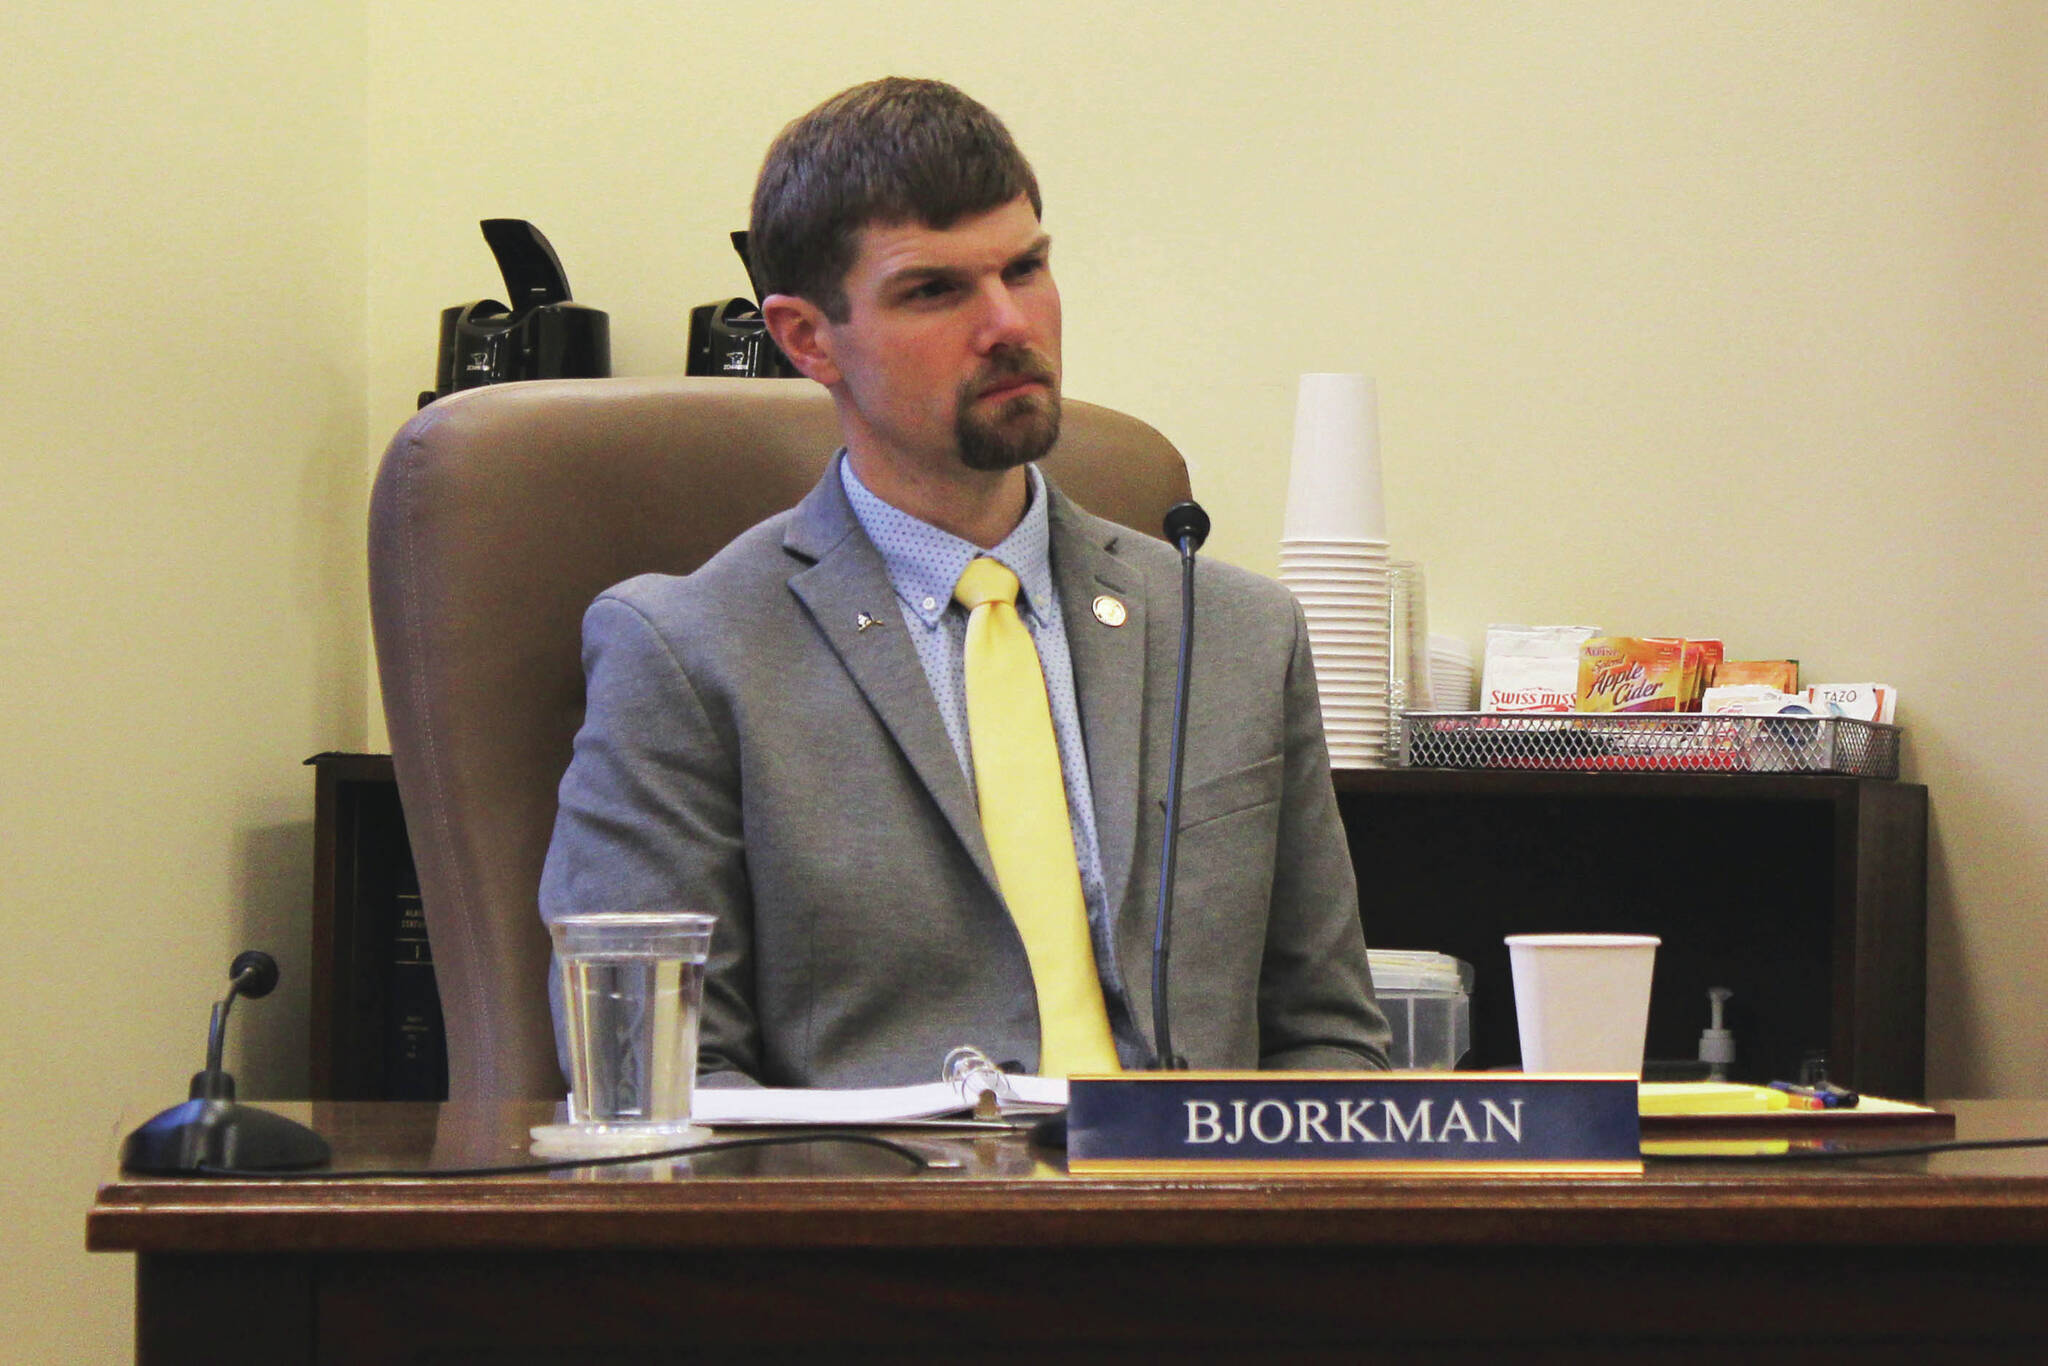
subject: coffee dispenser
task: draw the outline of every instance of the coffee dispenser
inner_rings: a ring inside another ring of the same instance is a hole
[[[419,394],[420,407],[455,390],[512,380],[609,377],[610,371],[608,315],[603,311],[573,302],[564,270],[546,237],[530,222],[515,219],[485,219],[481,230],[499,265],[511,304],[483,298],[442,311],[439,353],[434,389]]]
[[[734,297],[696,306],[691,313],[686,374],[696,376],[784,378],[799,377],[799,372],[787,361],[767,330],[758,305],[745,297]],[[753,278],[745,231],[731,232],[730,239],[747,270],[750,282],[759,296],[759,284]]]

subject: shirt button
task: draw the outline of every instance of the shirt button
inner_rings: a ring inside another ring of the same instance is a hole
[[[928,596],[923,600],[922,605],[923,610],[930,611],[935,610],[937,606],[937,600],[933,597]]]

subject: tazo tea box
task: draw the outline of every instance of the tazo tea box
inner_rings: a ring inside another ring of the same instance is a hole
[[[1687,642],[1680,638],[1610,638],[1591,638],[1580,649],[1575,710],[1582,712],[1674,712],[1682,710],[1698,677],[1699,651],[1692,653],[1693,670],[1687,671]]]
[[[1895,725],[1897,690],[1892,685],[1877,683],[1814,685],[1807,690],[1807,699],[1818,713]]]
[[[1571,712],[1576,699],[1580,649],[1584,642],[1599,635],[1598,627],[1493,625],[1487,631],[1481,692],[1481,711],[1495,713]]]

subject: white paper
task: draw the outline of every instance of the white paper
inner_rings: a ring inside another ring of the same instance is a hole
[[[691,1120],[708,1125],[758,1123],[812,1124],[827,1126],[860,1126],[955,1115],[972,1107],[972,1095],[965,1097],[952,1082],[940,1081],[918,1085],[860,1089],[699,1087],[694,1091]],[[1064,1107],[1068,1100],[1066,1079],[1013,1075],[1005,1077],[1012,1096],[1004,1102],[1007,1109],[1016,1101],[1028,1106]]]

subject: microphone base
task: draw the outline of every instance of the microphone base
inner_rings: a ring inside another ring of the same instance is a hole
[[[207,1168],[246,1171],[300,1170],[326,1165],[331,1159],[331,1148],[319,1134],[297,1122],[255,1107],[218,1099],[193,1099],[165,1110],[127,1136],[122,1146],[121,1163],[124,1170],[161,1175],[198,1174]]]

